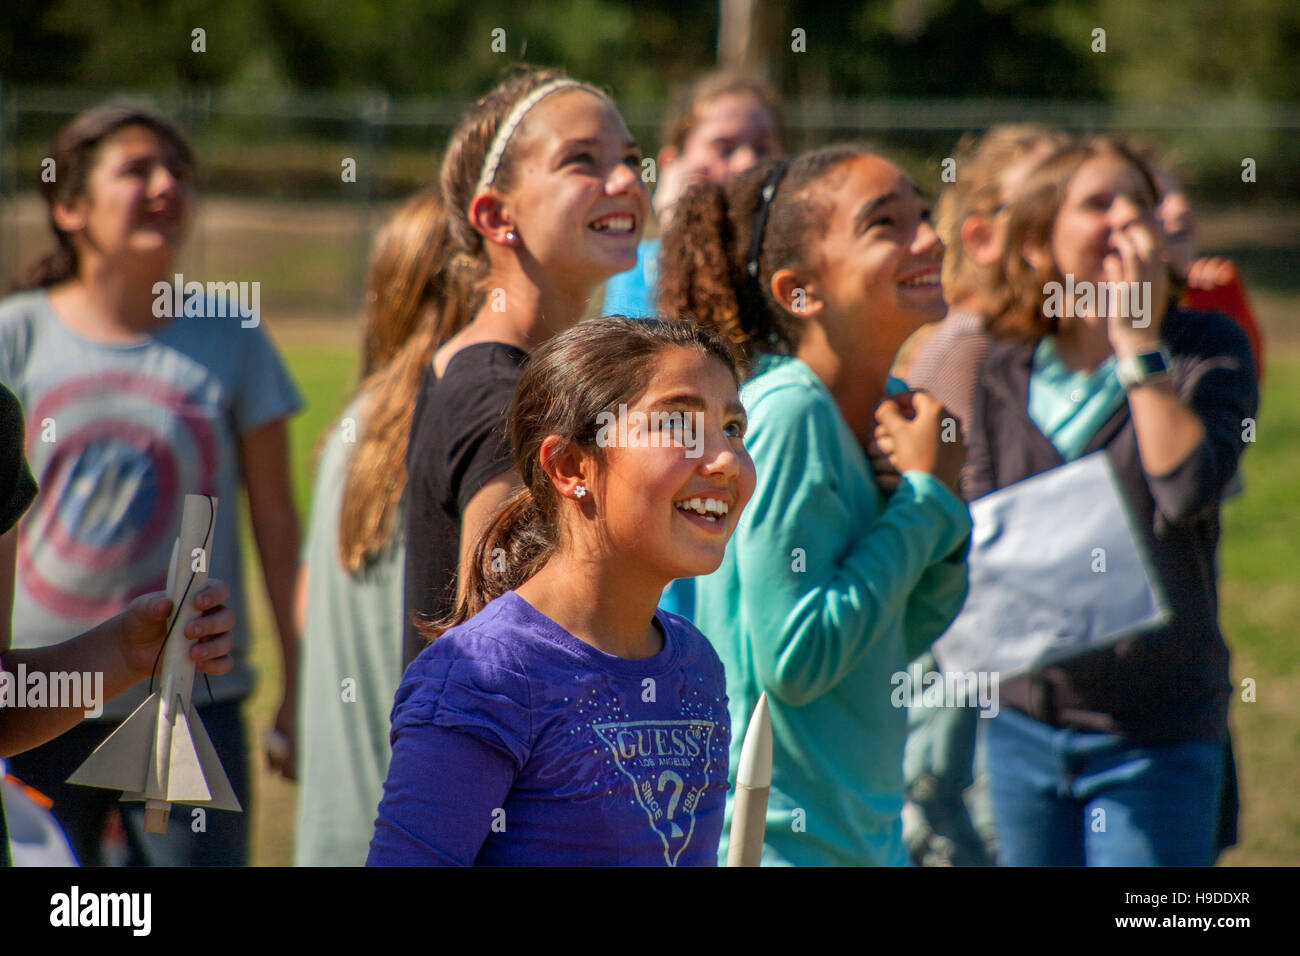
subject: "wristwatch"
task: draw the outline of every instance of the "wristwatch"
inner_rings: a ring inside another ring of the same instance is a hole
[[[1122,387],[1127,390],[1135,386],[1161,380],[1167,378],[1172,361],[1167,349],[1162,345],[1158,350],[1139,353],[1117,360],[1115,370],[1117,378]]]

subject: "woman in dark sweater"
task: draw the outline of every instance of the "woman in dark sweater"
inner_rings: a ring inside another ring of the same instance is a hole
[[[1212,863],[1230,690],[1227,649],[1219,629],[1215,568],[1221,496],[1237,467],[1247,423],[1256,413],[1258,394],[1249,342],[1229,318],[1170,311],[1171,283],[1154,212],[1157,194],[1146,166],[1121,143],[1095,140],[1059,150],[1028,177],[1012,208],[1000,281],[1007,299],[990,324],[995,336],[977,384],[968,456],[969,496],[975,498],[1103,448],[1110,458],[1172,613],[1167,626],[1002,683],[1002,713],[985,724],[1001,859],[1009,865],[1207,865]],[[1122,288],[1128,308],[1118,309],[1102,292]]]

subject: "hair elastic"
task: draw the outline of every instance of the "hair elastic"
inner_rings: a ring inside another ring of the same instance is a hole
[[[565,78],[551,81],[536,88],[516,103],[497,130],[485,159],[483,167],[473,195],[477,195],[490,187],[494,181],[506,148],[515,131],[529,110],[548,95],[561,89],[576,87],[587,89],[591,88],[575,80]]]
[[[779,185],[790,165],[789,160],[779,160],[768,174],[761,191],[759,204],[755,216],[747,259],[747,272],[757,283],[759,278],[759,260],[762,243],[773,198]]]

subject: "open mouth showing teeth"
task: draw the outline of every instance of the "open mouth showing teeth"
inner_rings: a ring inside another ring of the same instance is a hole
[[[630,215],[609,215],[601,218],[590,224],[589,228],[597,232],[617,234],[631,234],[635,228],[635,218]]]
[[[906,288],[923,288],[936,287],[940,285],[940,276],[938,272],[934,272],[904,280],[899,283],[900,286]]]
[[[708,520],[716,522],[725,518],[729,511],[729,506],[723,501],[713,498],[701,498],[697,497],[687,500],[675,502],[675,507],[681,511],[692,512],[702,515]]]

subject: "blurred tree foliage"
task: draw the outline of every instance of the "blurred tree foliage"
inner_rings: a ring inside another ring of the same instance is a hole
[[[575,75],[606,85],[624,100],[660,99],[675,82],[715,61],[719,4],[713,0],[626,0],[386,0],[380,3],[334,0],[17,0],[8,4],[0,28],[0,78],[21,85],[81,85],[161,90],[190,86],[281,91],[373,89],[400,95],[465,95],[483,91],[505,65],[519,60],[563,66]],[[1300,3],[1291,0],[864,0],[760,0],[752,59],[789,95],[1079,98],[1142,102],[1182,102],[1206,96],[1275,101],[1300,99],[1300,72],[1288,60],[1300,43]],[[1093,30],[1106,30],[1106,52],[1093,52]],[[194,29],[204,30],[206,53],[192,51]],[[803,30],[806,53],[792,50],[793,30]],[[503,28],[505,52],[494,52],[492,30]]]

